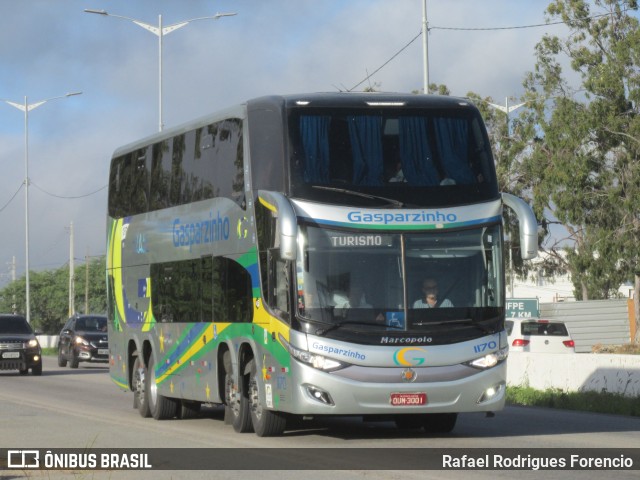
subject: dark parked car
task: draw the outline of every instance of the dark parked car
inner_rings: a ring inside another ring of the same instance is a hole
[[[77,368],[80,362],[108,362],[109,357],[107,327],[107,317],[103,315],[73,315],[66,323],[60,333],[58,348],[58,366],[65,367],[68,361],[70,368]]]
[[[30,368],[33,375],[41,375],[42,371],[42,353],[40,345],[30,325],[23,316],[10,314],[0,314],[0,370],[17,370],[23,375],[28,373]]]

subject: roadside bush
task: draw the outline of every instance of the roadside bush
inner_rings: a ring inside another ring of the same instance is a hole
[[[515,405],[533,406],[609,414],[615,414],[631,416],[640,416],[640,402],[638,398],[628,397],[616,393],[586,391],[582,392],[565,392],[559,389],[549,389],[544,391],[536,390],[530,387],[515,387],[509,386],[507,390],[507,403]]]
[[[640,355],[640,344],[611,345],[597,344],[592,346],[592,353],[609,354],[625,354]]]

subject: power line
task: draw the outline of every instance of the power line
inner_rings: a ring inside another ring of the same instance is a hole
[[[556,25],[567,23],[563,21],[558,21],[554,22],[518,26],[504,27],[442,27],[434,26],[428,28],[428,31],[433,30],[469,31],[489,31],[512,30],[519,29],[536,28]],[[418,34],[390,58],[370,74],[369,74],[361,81],[346,91],[352,91],[359,86],[367,81],[393,60],[423,34],[422,29]],[[588,17],[589,20],[611,15],[611,13],[606,13]],[[627,13],[628,9],[623,12]]]
[[[474,28],[468,27],[439,27],[435,26],[428,29],[430,30],[442,30],[465,31],[486,31],[509,30],[520,29],[535,28],[548,26],[562,24],[566,22],[560,21],[547,23],[537,24],[519,26],[503,27],[478,27]]]
[[[364,79],[347,91],[352,91],[363,83],[367,81],[374,75],[383,68],[394,59],[414,42],[423,35],[421,30],[416,36],[412,39],[403,47],[388,60],[378,68],[370,74],[365,77]]]
[[[560,21],[546,23],[536,24],[518,26],[502,27],[468,27],[439,27],[437,26],[431,27],[427,30],[443,30],[466,31],[487,31],[510,30],[520,29],[535,28],[543,27],[561,24],[565,24],[567,22],[561,21]],[[612,15],[610,13],[604,13],[587,17],[589,20]],[[628,9],[623,11],[623,13],[627,13]]]
[[[0,207],[0,212],[4,211],[15,198],[18,194],[22,188],[24,184],[21,184],[17,191],[15,193],[7,203],[1,208]]]
[[[49,192],[40,187],[36,184],[34,182],[30,182],[32,186],[36,187],[39,190],[47,195],[57,198],[64,199],[76,199],[85,198],[89,196],[93,195],[103,190],[108,186],[106,185],[93,192],[81,195],[75,196],[67,196],[57,195]]]

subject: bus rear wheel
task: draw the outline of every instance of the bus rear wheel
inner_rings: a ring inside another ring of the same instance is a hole
[[[147,370],[142,363],[139,356],[136,356],[134,361],[133,370],[133,388],[134,398],[133,407],[137,409],[142,417],[146,418],[151,416],[146,390],[147,376]]]
[[[257,369],[255,360],[252,360],[249,367],[250,375],[248,390],[249,406],[253,427],[256,434],[261,437],[278,436],[282,434],[286,427],[286,418],[283,413],[264,409],[260,401],[258,386]]]
[[[146,383],[146,394],[148,401],[150,412],[154,419],[159,420],[173,418],[177,412],[177,401],[174,399],[166,397],[159,393],[156,382],[153,356],[149,357],[147,372],[148,380]]]

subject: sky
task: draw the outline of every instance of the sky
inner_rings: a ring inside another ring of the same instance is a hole
[[[32,272],[69,265],[72,222],[75,264],[106,253],[106,189],[110,156],[116,148],[158,131],[158,37],[126,19],[85,13],[84,9],[102,10],[157,26],[161,14],[163,26],[201,17],[234,12],[235,16],[196,21],[163,37],[163,118],[165,129],[261,95],[348,90],[374,86],[377,90],[407,92],[423,88],[423,50],[421,33],[424,0],[0,0],[0,121],[0,287],[11,281],[13,258],[17,279],[25,273],[25,162],[29,167],[29,257]],[[548,0],[427,0],[429,83],[445,84],[453,95],[463,96],[472,91],[503,105],[506,97],[516,98],[523,93],[522,80],[535,67],[534,46],[545,34],[562,35],[563,25],[522,28],[507,28],[543,24]],[[25,114],[5,101],[31,104],[74,92],[83,94],[50,100],[28,113],[28,163],[25,159]],[[382,66],[369,80],[361,82]]]

